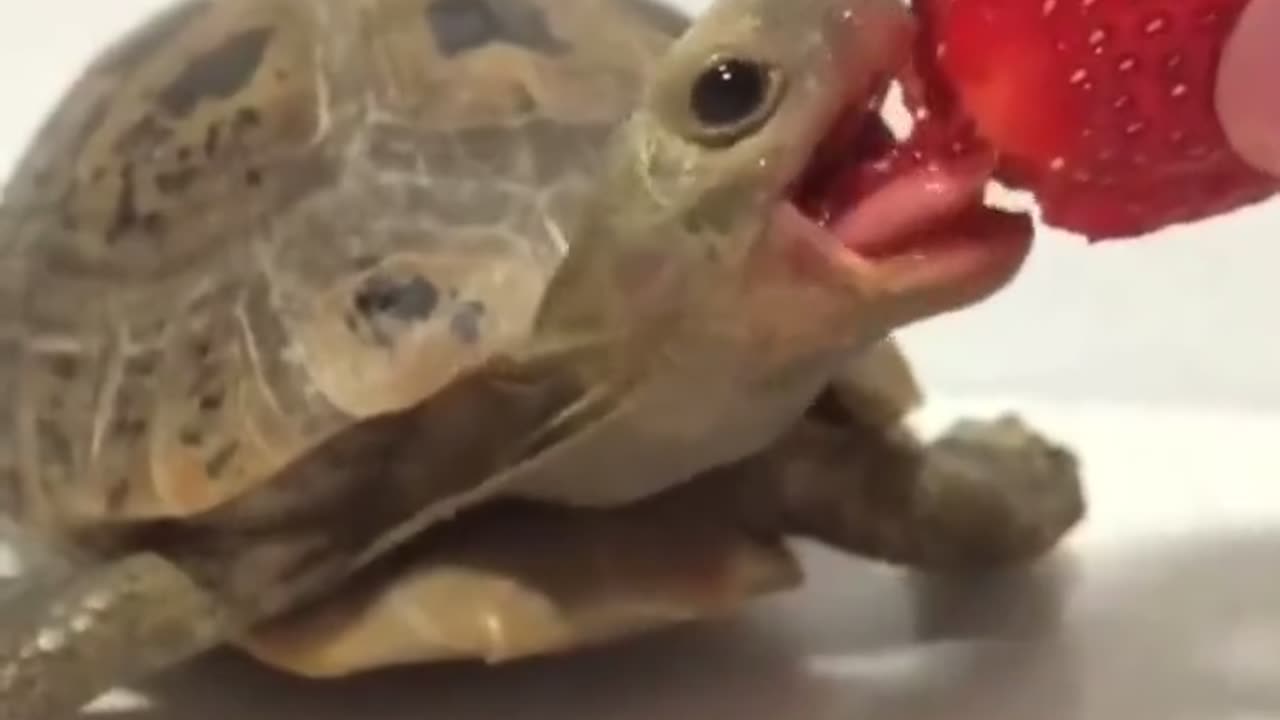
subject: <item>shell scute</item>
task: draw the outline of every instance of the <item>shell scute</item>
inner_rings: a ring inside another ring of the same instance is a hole
[[[22,237],[27,252],[44,254],[49,262],[90,275],[116,274],[128,277],[156,277],[218,254],[221,248],[214,238],[236,220],[224,212],[230,202],[246,208],[273,209],[304,191],[281,166],[307,161],[308,148],[320,132],[322,99],[314,81],[318,73],[310,33],[314,20],[301,4],[272,0],[254,4],[238,0],[220,3],[198,2],[180,6],[110,49],[76,81],[60,107],[39,132],[6,193],[7,213],[25,213],[29,221]]]
[[[29,521],[46,512],[63,526],[118,525],[201,513],[253,490],[274,473],[354,423],[422,401],[498,349],[522,341],[549,276],[565,250],[566,223],[589,186],[606,134],[631,106],[649,65],[671,37],[632,21],[633,1],[555,0],[201,0],[180,4],[105,51],[77,80],[31,143],[0,206],[0,239],[9,249],[0,277],[0,337],[14,341],[17,359],[0,373],[22,387],[9,393],[15,447],[0,453],[0,473],[10,472],[7,506]]]

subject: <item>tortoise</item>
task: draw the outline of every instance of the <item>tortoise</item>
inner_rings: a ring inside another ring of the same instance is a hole
[[[978,206],[983,224],[954,204],[873,217],[874,196],[838,211],[868,223],[877,239],[863,247],[837,236],[840,219],[803,212],[797,195],[866,154],[858,137],[883,131],[876,104],[903,61],[913,25],[896,0],[717,0],[693,22],[649,0],[193,0],[169,7],[97,57],[40,129],[5,192],[2,228],[4,446],[0,456],[0,503],[22,528],[22,543],[45,554],[0,614],[0,717],[59,718],[117,684],[143,678],[215,647],[234,646],[283,671],[323,678],[440,659],[510,660],[602,643],[661,626],[715,616],[803,581],[787,542],[797,536],[925,572],[973,571],[1019,565],[1044,555],[1084,514],[1076,457],[1014,416],[962,420],[935,441],[918,440],[902,421],[923,395],[893,335],[898,328],[984,300],[1014,277],[1031,243],[1025,219]]]

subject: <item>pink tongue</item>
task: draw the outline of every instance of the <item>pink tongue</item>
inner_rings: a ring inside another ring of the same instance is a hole
[[[994,159],[987,152],[958,158],[928,163],[897,178],[858,201],[853,208],[835,223],[832,231],[846,247],[868,256],[892,252],[905,240],[937,223],[939,218],[954,214],[980,199],[980,194],[994,167]]]

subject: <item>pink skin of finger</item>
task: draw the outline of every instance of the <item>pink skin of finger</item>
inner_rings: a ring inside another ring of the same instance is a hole
[[[1273,81],[1280,63],[1280,0],[1253,0],[1244,11],[1223,52],[1216,89],[1216,103],[1218,114],[1230,143],[1245,160],[1262,171],[1280,177],[1280,84]]]

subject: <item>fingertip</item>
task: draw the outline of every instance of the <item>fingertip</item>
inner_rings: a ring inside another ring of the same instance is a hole
[[[1274,82],[1274,75],[1280,67],[1280,44],[1275,41],[1280,35],[1280,3],[1275,0],[1252,0],[1244,10],[1224,49],[1215,92],[1216,109],[1230,144],[1246,161],[1260,170],[1280,178],[1280,83]]]

